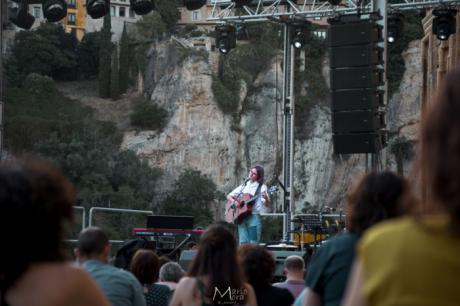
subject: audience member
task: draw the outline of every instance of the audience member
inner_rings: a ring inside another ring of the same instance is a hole
[[[421,140],[421,150],[416,170],[420,171],[423,199],[411,215],[376,226],[366,233],[359,245],[357,258],[344,304],[349,306],[362,305],[421,305],[425,306],[450,305],[458,305],[460,298],[460,284],[458,280],[460,273],[460,195],[460,123],[458,116],[460,109],[460,68],[447,74],[433,103],[427,106],[422,119]]]
[[[383,220],[399,216],[402,212],[409,193],[407,182],[402,178],[390,172],[370,173],[366,175],[348,197],[347,208],[347,224],[349,232],[332,238],[321,247],[313,257],[309,265],[306,281],[307,288],[304,294],[303,306],[314,306],[318,305],[333,306],[340,305],[345,289],[347,280],[355,254],[356,243],[364,231],[373,225]]]
[[[276,265],[272,254],[265,249],[265,248],[258,245],[251,245],[251,247],[246,246],[237,254],[239,254],[242,267],[249,282],[253,286],[256,296],[258,305],[269,306],[288,306],[292,304],[294,300],[294,298],[288,289],[278,288],[271,285],[274,275]]]
[[[183,276],[185,276],[185,272],[180,265],[176,262],[168,262],[161,267],[159,273],[159,280],[158,284],[167,285],[172,292],[176,289],[178,283]]]
[[[158,257],[152,250],[140,249],[134,254],[131,264],[131,271],[144,286],[144,293],[147,306],[167,306],[171,296],[171,292],[168,287],[160,284],[154,284],[158,280],[159,266],[159,262]]]
[[[108,259],[110,252],[110,246],[108,238],[104,231],[96,227],[90,227],[83,230],[79,235],[77,245],[75,251],[78,261],[82,264],[83,268],[91,274],[113,306],[144,306],[146,305],[142,287],[134,275],[127,271],[108,264]]]
[[[280,288],[284,288],[290,291],[294,298],[297,298],[306,286],[304,281],[305,265],[303,258],[297,255],[291,255],[286,258],[284,265],[284,271],[286,278],[285,282],[274,283],[273,286]]]
[[[159,266],[161,270],[161,267],[165,264],[172,261],[171,260],[169,257],[168,257],[164,255],[163,255],[159,257]]]
[[[16,161],[8,160],[0,165],[0,240],[4,247],[0,253],[0,305],[21,306],[59,306],[63,305],[76,306],[108,306],[109,304],[97,285],[85,271],[66,262],[62,245],[65,223],[71,221],[73,216],[73,206],[75,202],[75,193],[73,187],[55,168],[44,162],[34,161]]]
[[[171,301],[170,306],[226,305],[235,305],[240,304],[249,305],[257,305],[255,295],[252,287],[248,284],[242,281],[243,278],[238,263],[236,253],[236,243],[235,238],[231,232],[225,227],[220,225],[213,225],[204,233],[201,236],[197,253],[192,261],[187,276],[181,279]]]

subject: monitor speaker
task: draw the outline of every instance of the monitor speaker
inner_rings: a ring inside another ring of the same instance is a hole
[[[303,258],[304,258],[305,252],[300,251],[280,250],[273,250],[271,252],[275,260],[276,267],[274,277],[278,280],[285,277],[284,274],[284,265],[286,258],[292,255],[297,255]]]

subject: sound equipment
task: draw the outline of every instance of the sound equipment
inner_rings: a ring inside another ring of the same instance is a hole
[[[155,215],[151,216],[147,216],[147,228],[168,229],[193,229],[194,223],[194,218],[191,216],[182,216],[160,215]]]
[[[349,111],[335,112],[332,114],[333,118],[333,132],[337,134],[341,134],[365,132],[372,132],[379,129],[385,127],[385,123],[384,118],[382,114],[378,112],[370,110],[357,110],[355,111]]]
[[[334,112],[341,111],[345,111],[365,109],[376,109],[380,106],[383,106],[383,91],[372,88],[357,88],[359,89],[338,90],[331,92],[331,110]]]
[[[368,66],[364,67],[360,67],[340,68],[334,69],[330,76],[330,86],[332,90],[348,89],[369,88],[374,88],[377,86],[383,85],[383,71],[373,66]]]
[[[374,132],[372,133],[366,133],[344,134],[337,134],[333,135],[333,142],[334,148],[336,153],[340,152],[340,154],[368,153],[376,153],[383,148],[386,144],[386,138],[384,133],[378,132]]]
[[[367,19],[368,20],[360,20],[348,23],[331,23],[329,27],[328,35],[329,41],[329,46],[332,47],[348,45],[360,45],[372,43],[377,43],[383,41],[382,31],[382,27],[371,20]]]
[[[362,66],[377,65],[383,63],[383,48],[370,44],[368,45],[359,45],[335,47],[330,49],[330,68],[334,68],[353,67]]]

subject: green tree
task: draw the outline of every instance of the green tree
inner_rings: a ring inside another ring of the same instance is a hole
[[[98,75],[99,59],[100,42],[101,32],[89,32],[91,33],[86,33],[82,40],[77,47],[77,58],[78,68],[81,76],[82,76],[86,79],[95,77]]]
[[[112,46],[111,39],[111,19],[110,14],[104,15],[104,24],[101,33],[100,45],[99,54],[99,74],[98,78],[99,86],[99,96],[102,98],[110,98],[110,78]]]
[[[152,101],[146,101],[143,97],[133,102],[135,103],[134,110],[130,117],[131,125],[138,128],[146,130],[162,130],[167,123],[168,114],[166,110],[160,107]]]
[[[190,215],[194,217],[195,225],[205,226],[213,222],[213,218],[211,205],[215,205],[216,201],[225,199],[224,198],[223,194],[217,190],[215,183],[211,179],[204,175],[199,170],[185,169],[174,183],[174,188],[167,196],[162,205],[164,213],[168,214],[183,215]]]
[[[130,83],[129,76],[129,64],[131,59],[129,45],[129,41],[126,28],[126,24],[124,24],[123,31],[120,40],[120,44],[119,67],[119,87],[120,93],[125,93],[127,90]]]
[[[161,19],[165,25],[167,31],[171,31],[176,24],[180,17],[180,13],[177,7],[177,1],[163,0],[156,0],[155,2],[156,10],[160,14],[161,18]]]
[[[140,34],[144,39],[151,40],[159,40],[166,31],[167,27],[163,21],[160,14],[156,11],[155,11],[147,15],[145,15],[135,24]]]
[[[119,84],[119,78],[118,49],[116,45],[112,53],[111,65],[111,69],[110,90],[110,96],[112,100],[116,100],[119,99],[120,95]]]
[[[43,23],[36,30],[30,31],[20,31],[16,33],[11,54],[12,54],[7,63],[7,75],[10,86],[21,86],[22,82],[28,74],[33,73],[49,76],[56,79],[71,79],[75,77],[75,69],[77,65],[75,51],[77,42],[74,36],[65,32],[61,26],[53,24]]]

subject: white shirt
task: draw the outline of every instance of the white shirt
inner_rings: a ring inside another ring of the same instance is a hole
[[[259,185],[259,182],[255,181],[253,182],[249,180],[246,184],[244,183],[237,187],[231,192],[228,194],[231,196],[238,196],[244,194],[248,194],[255,195],[257,189]],[[266,213],[267,209],[265,205],[266,199],[261,195],[265,192],[267,192],[267,187],[264,183],[260,190],[259,196],[258,197],[255,201],[255,205],[253,207],[252,213],[257,214]]]

